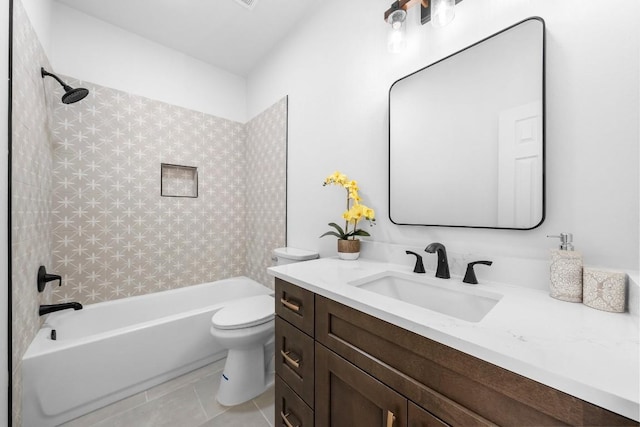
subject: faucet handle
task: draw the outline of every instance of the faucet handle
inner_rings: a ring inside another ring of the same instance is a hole
[[[466,272],[463,281],[464,283],[473,284],[478,284],[477,278],[473,267],[477,264],[488,265],[488,266],[492,265],[492,261],[477,261],[469,263],[468,263]]]
[[[406,254],[411,255],[415,255],[416,257],[416,261],[413,272],[416,273],[421,273],[421,274],[425,273],[425,271],[423,263],[422,256],[414,252],[408,250],[407,249]]]
[[[45,267],[41,265],[38,270],[37,279],[37,286],[38,292],[43,292],[45,288],[46,283],[50,281],[57,280],[60,287],[62,283],[62,278],[60,275],[48,274]]]

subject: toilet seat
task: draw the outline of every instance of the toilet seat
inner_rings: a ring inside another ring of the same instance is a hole
[[[273,297],[269,295],[259,295],[233,301],[217,312],[212,317],[211,321],[214,328],[224,330],[228,330],[248,328],[266,323],[274,319],[275,315],[275,302]]]

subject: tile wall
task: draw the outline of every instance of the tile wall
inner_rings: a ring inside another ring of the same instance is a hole
[[[273,288],[275,279],[267,274],[266,268],[271,265],[271,249],[285,246],[286,232],[287,122],[287,99],[286,97],[247,123],[246,128],[247,135],[246,158],[247,165],[246,174],[247,247],[247,276]]]
[[[71,86],[88,87],[90,96],[80,103],[71,105],[55,104],[52,130],[54,142],[53,201],[53,255],[55,272],[64,276],[64,286],[53,290],[55,302],[79,301],[83,303],[93,303],[202,283],[240,275],[247,275],[268,286],[274,281],[264,271],[270,264],[270,253],[274,245],[284,246],[286,171],[286,99],[277,103],[246,125],[127,93],[65,77]],[[161,163],[197,167],[198,198],[160,197]]]
[[[246,133],[243,124],[97,85],[65,77],[73,87],[82,86],[90,90],[88,98],[74,105],[56,104],[54,111],[53,135],[54,159],[53,186],[53,254],[55,270],[64,277],[64,285],[54,290],[55,301],[93,303],[202,283],[244,274],[246,264],[245,159]],[[198,179],[198,198],[161,197],[161,163],[197,167]]]
[[[52,270],[51,202],[53,154],[50,138],[50,105],[54,97],[56,83],[52,78],[42,79],[39,67],[49,68],[49,63],[20,1],[14,1],[12,105],[12,175],[11,207],[12,225],[11,231],[12,273],[12,384],[12,417],[16,426],[21,426],[21,364],[22,358],[40,326],[41,320],[38,315],[38,306],[51,300],[50,286],[42,295],[37,292],[37,271],[41,264]]]

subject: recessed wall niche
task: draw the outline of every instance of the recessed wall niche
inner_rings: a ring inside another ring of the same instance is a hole
[[[197,167],[161,163],[161,196],[166,197],[179,197],[198,198],[198,176]]]

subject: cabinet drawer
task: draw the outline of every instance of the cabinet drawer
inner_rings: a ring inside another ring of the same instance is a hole
[[[275,279],[276,295],[276,314],[307,334],[312,337],[314,336],[314,294],[311,292],[277,278]]]
[[[309,406],[313,408],[314,396],[314,343],[313,339],[296,328],[280,317],[276,317],[275,324],[275,332],[276,346],[275,350],[276,358],[276,372]]]
[[[287,385],[283,379],[276,375],[275,384],[275,426],[283,426],[314,427],[314,413],[312,409],[289,387]]]

